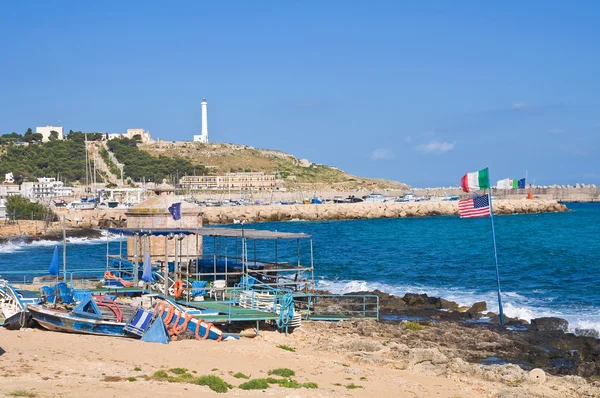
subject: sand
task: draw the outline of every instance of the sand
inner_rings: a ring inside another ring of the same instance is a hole
[[[499,368],[492,372],[471,370],[470,365],[458,372],[449,371],[449,366],[437,367],[434,360],[409,366],[403,370],[387,361],[365,360],[365,348],[358,345],[349,354],[348,341],[361,341],[370,345],[369,340],[336,327],[308,322],[289,336],[275,331],[263,331],[258,337],[226,342],[184,340],[165,345],[146,343],[131,339],[58,333],[37,329],[9,331],[0,327],[0,346],[5,352],[0,357],[0,395],[23,389],[37,394],[37,397],[102,397],[249,396],[300,397],[485,397],[496,396],[509,397],[532,396],[558,397],[593,396],[595,389],[580,378],[551,377],[542,385],[527,380],[515,381],[489,376],[493,374],[506,374],[502,366],[489,366],[485,368]],[[241,372],[254,378],[267,377],[268,370],[276,368],[290,368],[296,372],[294,379],[300,382],[316,382],[319,389],[288,389],[273,385],[267,390],[247,391],[235,388],[224,394],[218,394],[204,386],[141,379],[140,375],[150,375],[161,369],[167,370],[176,367],[186,368],[195,375],[216,374],[235,387],[246,380],[233,378],[232,373]],[[297,352],[290,352],[277,347],[281,343],[295,348]],[[350,382],[363,387],[355,389],[345,388]],[[120,381],[103,381],[114,376]],[[136,381],[126,381],[131,376],[136,377]]]

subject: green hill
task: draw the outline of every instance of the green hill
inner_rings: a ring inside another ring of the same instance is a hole
[[[398,182],[376,179],[361,178],[347,173],[335,167],[312,163],[305,159],[298,159],[292,155],[280,151],[254,148],[248,146],[229,144],[205,144],[189,142],[159,142],[151,144],[140,144],[130,139],[112,139],[105,145],[124,166],[124,177],[137,182],[142,180],[159,182],[165,179],[172,182],[185,175],[223,174],[229,172],[255,171],[279,175],[285,188],[290,189],[300,188],[317,191],[329,190],[346,191],[352,190],[409,189],[406,185]],[[30,130],[24,135],[13,133],[0,136],[0,175],[12,172],[17,182],[32,181],[39,177],[54,177],[59,175],[62,180],[69,183],[85,182],[85,137],[89,141],[101,141],[103,137],[101,133],[91,134],[70,131],[65,140],[54,140],[44,143],[40,142],[41,138]],[[105,148],[101,147],[100,156],[108,167],[107,173],[118,174],[118,168],[109,158]],[[108,182],[108,178],[100,173],[96,180]]]
[[[279,173],[287,189],[294,189],[298,184],[304,189],[317,191],[330,190],[342,191],[384,189],[405,190],[409,187],[403,183],[387,180],[362,178],[347,173],[335,167],[312,163],[305,159],[299,159],[290,154],[274,150],[262,149],[241,145],[218,143],[205,144],[192,142],[170,142],[163,141],[155,143],[140,145],[140,149],[156,157],[178,158],[188,161],[196,167],[204,167],[209,174],[222,174],[228,172],[253,171],[269,173]]]

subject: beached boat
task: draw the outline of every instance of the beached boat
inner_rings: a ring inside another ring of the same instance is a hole
[[[31,326],[31,317],[28,313],[27,309],[27,305],[39,302],[39,298],[27,292],[16,289],[5,280],[0,279],[0,324],[11,329],[18,329]]]
[[[99,315],[88,312],[87,314],[73,311],[65,307],[58,307],[54,308],[44,305],[29,305],[28,308],[33,318],[43,327],[49,330],[55,331],[111,336],[119,336],[123,337],[130,336],[124,329],[126,323],[105,319],[103,314]]]
[[[373,192],[374,193],[369,194],[365,199],[364,197],[364,202],[369,203],[383,203],[389,201],[388,197],[382,194]]]

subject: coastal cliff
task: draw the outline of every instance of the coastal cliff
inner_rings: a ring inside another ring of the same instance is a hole
[[[203,209],[203,221],[207,224],[225,224],[232,223],[234,219],[245,220],[252,222],[302,220],[344,220],[359,219],[421,217],[447,215],[458,215],[458,201],[424,201],[422,202],[397,202],[375,203],[333,204],[298,205],[247,206],[231,207],[209,207]],[[567,211],[566,206],[554,200],[538,200],[517,199],[513,200],[500,200],[494,201],[494,214],[513,214],[559,212]]]

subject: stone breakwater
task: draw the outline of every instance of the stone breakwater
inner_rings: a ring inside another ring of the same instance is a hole
[[[228,207],[208,207],[203,210],[203,221],[208,224],[227,224],[232,223],[234,219],[245,220],[249,222],[285,221],[297,219],[302,220],[345,220],[358,219],[419,217],[448,215],[458,215],[458,201],[424,201],[422,202],[397,202],[375,203],[295,205],[252,206]],[[531,213],[562,212],[567,211],[566,206],[554,200],[537,200],[517,199],[515,200],[498,200],[493,202],[494,214],[522,214]]]
[[[231,224],[234,219],[245,220],[250,222],[287,221],[296,219],[301,220],[346,220],[357,219],[420,217],[458,214],[458,203],[454,201],[425,201],[410,203],[393,202],[383,203],[327,204],[313,205],[286,205],[252,206],[198,207],[198,213],[202,214],[203,222],[207,224]],[[112,209],[108,210],[69,211],[65,212],[67,227],[72,228],[97,229],[105,229],[111,227],[127,227],[127,209]],[[510,214],[556,212],[562,212],[567,211],[567,207],[554,200],[540,200],[513,199],[494,201],[494,214]]]

